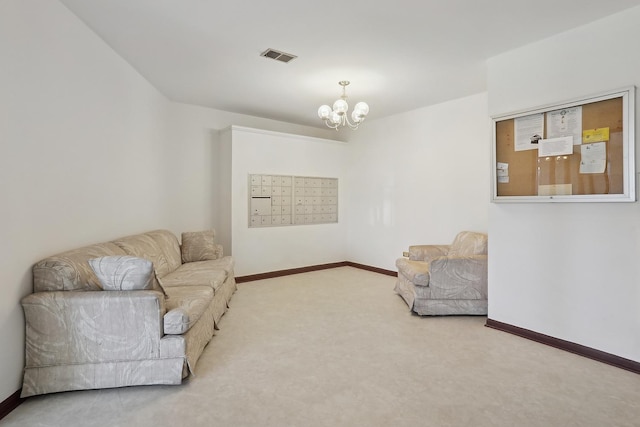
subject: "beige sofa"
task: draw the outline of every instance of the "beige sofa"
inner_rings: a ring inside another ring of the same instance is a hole
[[[461,231],[450,245],[423,245],[409,246],[409,258],[399,258],[396,262],[398,273],[395,290],[405,301],[412,311],[420,315],[487,315],[488,276],[487,253],[488,239],[486,234],[468,231]]]
[[[212,336],[236,288],[233,258],[223,255],[222,247],[213,243],[213,232],[183,233],[181,246],[176,236],[167,230],[156,230],[65,252],[42,260],[33,267],[34,293],[22,299],[26,323],[25,365],[22,397],[61,391],[158,384],[180,384],[182,379],[193,373],[199,357]],[[88,260],[111,260],[120,258],[151,264],[155,274],[150,274],[145,290],[106,290],[102,276],[98,278]]]

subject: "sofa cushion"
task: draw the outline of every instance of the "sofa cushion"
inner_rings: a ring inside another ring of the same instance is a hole
[[[166,292],[170,288],[178,286],[207,286],[215,290],[221,286],[227,278],[227,274],[225,270],[221,268],[212,268],[211,263],[216,261],[201,261],[184,264],[173,272],[165,276],[161,279],[161,283]]]
[[[488,242],[486,234],[467,231],[463,231],[458,234],[451,245],[447,256],[459,256],[482,255],[487,255],[487,244]]]
[[[152,262],[148,260],[127,255],[121,255],[117,256],[109,256],[92,259],[87,261],[100,281],[104,290],[122,291],[139,290],[149,290],[153,289],[153,266]]]
[[[197,268],[204,268],[224,270],[228,275],[232,275],[234,271],[235,264],[235,260],[230,256],[226,256],[213,260],[205,261],[201,262]]]
[[[153,264],[158,277],[160,279],[180,266],[180,251],[177,239],[171,232],[164,230],[157,230],[155,231],[129,236],[112,241],[127,254],[133,256],[150,260]]]
[[[216,260],[219,256],[217,248],[214,242],[215,232],[214,230],[205,230],[207,231],[191,232],[182,232],[181,258],[183,263],[211,260]]]
[[[208,286],[176,286],[167,288],[167,293],[166,306],[167,312],[164,316],[164,334],[182,334],[188,331],[201,317],[210,305],[214,295],[214,290]]]
[[[113,243],[107,242],[83,247],[62,253],[44,259],[33,265],[33,284],[34,292],[53,291],[96,291],[102,289],[102,285],[88,263],[90,259],[113,255],[127,255],[122,249]]]
[[[170,271],[174,271],[176,269],[182,264],[181,259],[180,245],[176,235],[167,230],[157,230],[146,233],[153,238],[160,248],[166,260]]]

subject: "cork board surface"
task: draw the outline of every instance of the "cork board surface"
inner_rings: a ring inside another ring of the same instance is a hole
[[[606,167],[604,173],[580,173],[581,145],[574,145],[572,154],[564,156],[538,157],[538,150],[515,151],[514,143],[514,118],[495,122],[495,163],[508,163],[509,182],[495,182],[497,196],[538,196],[540,186],[562,186],[568,184],[572,195],[624,194],[624,190],[623,103],[622,96],[595,102],[582,104],[582,130],[588,130],[602,128],[609,128],[609,138],[606,142]],[[545,114],[544,138],[546,138],[548,114]]]

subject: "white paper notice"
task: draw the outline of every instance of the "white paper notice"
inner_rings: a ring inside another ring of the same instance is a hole
[[[580,173],[585,174],[604,173],[606,168],[606,142],[599,142],[595,143],[581,145],[581,152]]]
[[[582,107],[580,106],[547,112],[547,138],[554,138],[566,136],[573,136],[573,143],[579,146],[582,142]]]
[[[572,195],[572,184],[553,184],[551,185],[538,185],[538,196],[544,196],[565,195]]]
[[[555,156],[573,154],[573,136],[568,136],[566,137],[553,138],[547,139],[543,139],[539,141],[539,147],[538,156],[540,157]]]
[[[514,123],[514,138],[515,142],[514,147],[515,151],[520,151],[536,149],[538,148],[537,141],[542,138],[544,131],[544,113],[536,114],[515,118]]]
[[[497,163],[497,182],[500,183],[509,183],[509,178],[508,163],[498,162]]]

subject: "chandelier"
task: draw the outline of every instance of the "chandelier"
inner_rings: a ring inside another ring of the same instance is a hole
[[[342,94],[340,98],[335,101],[332,108],[328,105],[322,105],[318,110],[318,114],[328,127],[337,130],[341,126],[347,126],[352,129],[357,129],[359,125],[363,122],[369,112],[369,106],[364,102],[357,102],[351,115],[352,122],[348,119],[347,114],[348,108],[346,90],[346,86],[351,83],[348,81],[341,81],[338,83],[342,88]]]

